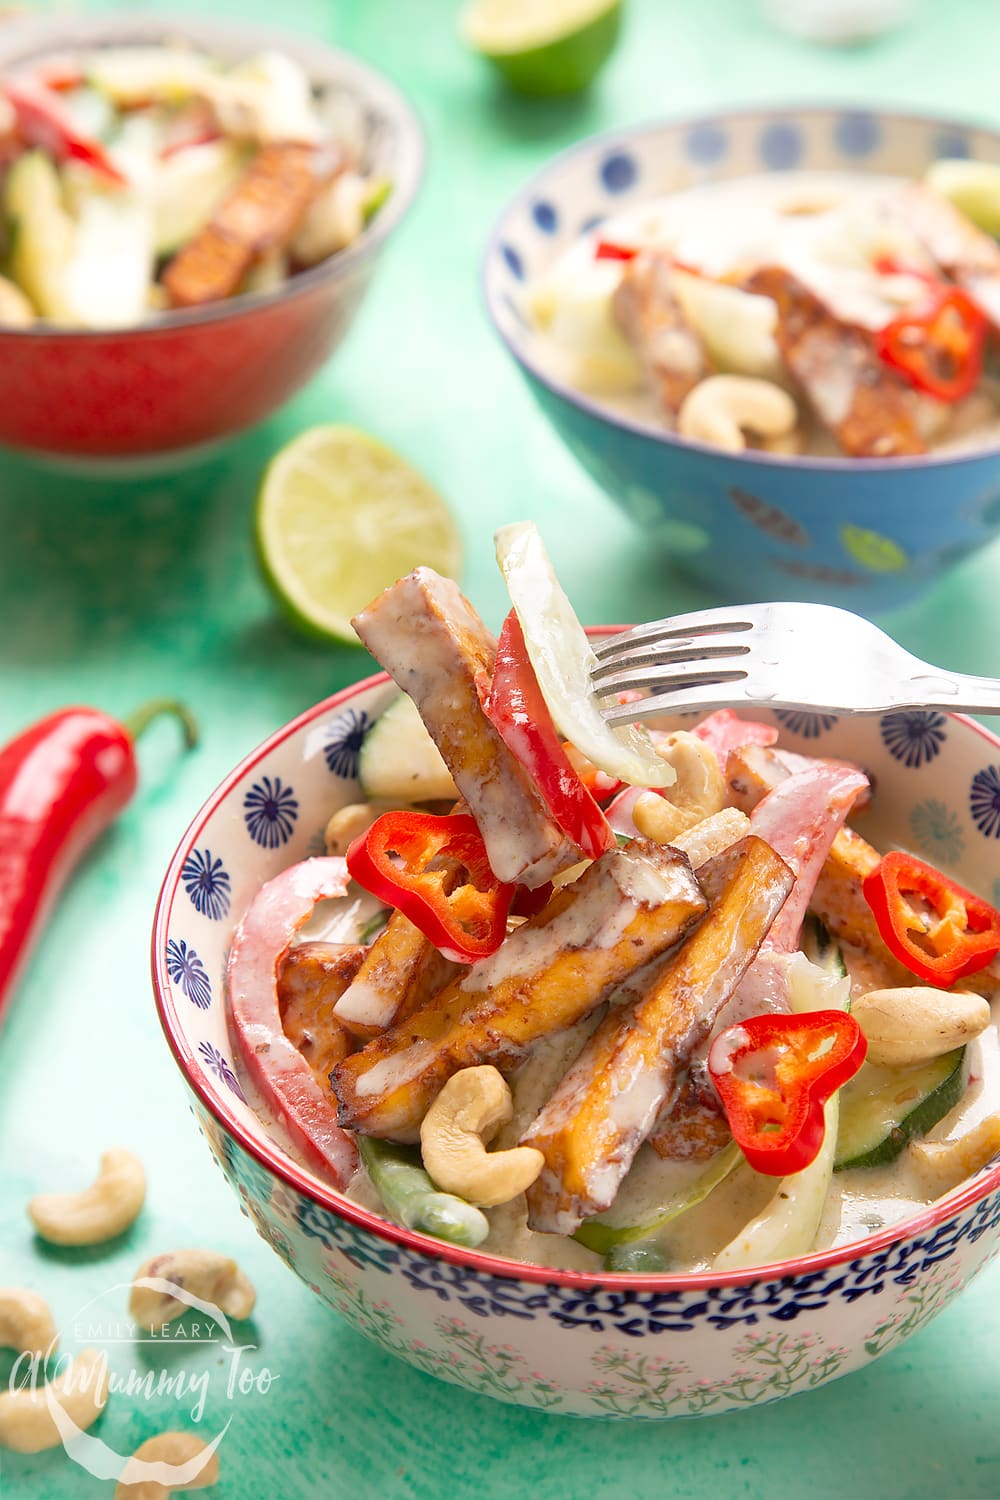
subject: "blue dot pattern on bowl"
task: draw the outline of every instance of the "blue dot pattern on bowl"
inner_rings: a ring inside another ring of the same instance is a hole
[[[545,234],[553,234],[557,231],[559,222],[557,212],[552,203],[541,199],[532,206],[532,216],[537,227]]]
[[[760,158],[763,164],[773,170],[783,170],[797,167],[803,152],[803,144],[801,132],[798,127],[788,122],[776,121],[767,125],[761,133],[758,146]]]
[[[605,158],[602,162],[600,168],[601,181],[608,192],[616,194],[625,192],[636,183],[639,173],[636,158],[630,153],[619,151]]]
[[[906,710],[887,714],[882,718],[880,728],[883,742],[893,758],[909,769],[916,769],[933,760],[939,753],[946,739],[947,720],[943,714],[932,710]]]
[[[727,133],[717,124],[710,122],[703,122],[693,127],[687,134],[684,144],[685,151],[690,160],[700,165],[710,165],[720,163],[728,153],[729,145]]]
[[[951,131],[943,131],[936,138],[934,144],[934,153],[936,157],[965,159],[971,157],[972,152],[966,135]]]
[[[842,154],[851,158],[860,159],[873,153],[879,146],[882,136],[881,125],[871,113],[864,111],[857,111],[844,114],[837,123],[835,130],[835,144]]]
[[[501,253],[506,264],[514,276],[519,280],[523,280],[525,274],[523,261],[519,252],[512,246],[504,243],[501,247]]]

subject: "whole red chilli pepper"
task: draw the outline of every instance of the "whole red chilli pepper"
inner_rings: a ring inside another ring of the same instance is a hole
[[[80,857],[132,798],[138,780],[133,742],[153,719],[166,712],[179,718],[188,747],[196,743],[196,728],[186,709],[174,700],[158,699],[143,706],[125,723],[90,707],[69,707],[53,713],[22,732],[0,750],[0,1012],[13,987],[16,973],[58,892]]]

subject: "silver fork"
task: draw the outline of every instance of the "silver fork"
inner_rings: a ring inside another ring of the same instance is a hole
[[[754,706],[827,711],[833,713],[882,713],[893,709],[934,707],[950,711],[1000,714],[1000,680],[948,672],[911,655],[874,624],[851,612],[826,605],[803,603],[770,603],[700,611],[642,625],[594,644],[597,663],[590,674],[595,691],[603,700],[635,688],[651,695],[635,702],[603,704],[603,717],[611,723],[638,722],[662,712]]]

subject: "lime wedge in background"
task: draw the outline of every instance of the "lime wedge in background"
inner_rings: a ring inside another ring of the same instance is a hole
[[[457,577],[462,554],[456,525],[442,498],[414,468],[382,443],[362,432],[346,426],[322,425],[304,431],[279,451],[264,472],[256,508],[257,545],[266,580],[292,624],[313,637],[358,644],[350,619],[379,593],[417,565],[426,565],[447,576]]]
[[[944,158],[933,163],[926,173],[925,179],[928,185],[947,198],[976,225],[995,237],[1000,235],[1000,164],[953,158]]]
[[[460,25],[463,38],[472,49],[489,59],[513,88],[527,95],[549,96],[573,93],[588,86],[614,49],[620,30],[623,0],[473,0],[462,13]]]

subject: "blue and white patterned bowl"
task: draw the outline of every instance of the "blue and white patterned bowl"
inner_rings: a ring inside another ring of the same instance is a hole
[[[973,454],[878,460],[779,458],[759,452],[734,454],[674,436],[653,425],[625,418],[552,376],[545,361],[543,339],[522,313],[525,284],[541,273],[584,231],[605,218],[657,196],[708,181],[799,169],[919,175],[942,154],[1000,162],[1000,133],[940,120],[839,109],[792,109],[756,110],[638,127],[589,139],[552,159],[504,209],[486,248],[483,270],[486,305],[495,327],[522,370],[537,401],[575,457],[674,564],[693,575],[723,601],[798,597],[839,604],[868,614],[901,605],[1000,531],[1000,448],[995,445]]]
[[[291,1156],[278,1131],[253,1112],[244,1095],[227,1029],[223,994],[227,951],[238,919],[262,884],[287,865],[322,850],[322,829],[334,809],[359,798],[358,753],[364,731],[395,692],[380,675],[322,702],[273,736],[243,762],[211,797],[185,833],[164,882],[155,922],[152,961],[155,999],[168,1043],[193,1093],[195,1113],[212,1152],[259,1232],[316,1294],[371,1339],[423,1371],[502,1400],[574,1415],[658,1417],[724,1412],[809,1389],[866,1364],[906,1338],[939,1312],[1000,1250],[1000,1165],[990,1168],[906,1224],[879,1231],[865,1241],[761,1270],[718,1275],[627,1276],[546,1270],[454,1248],[385,1222],[343,1198]],[[878,790],[864,830],[877,845],[899,843],[919,851],[985,895],[1000,900],[1000,741],[971,721],[926,711],[863,719],[777,712],[789,746],[854,759],[870,770]]]

